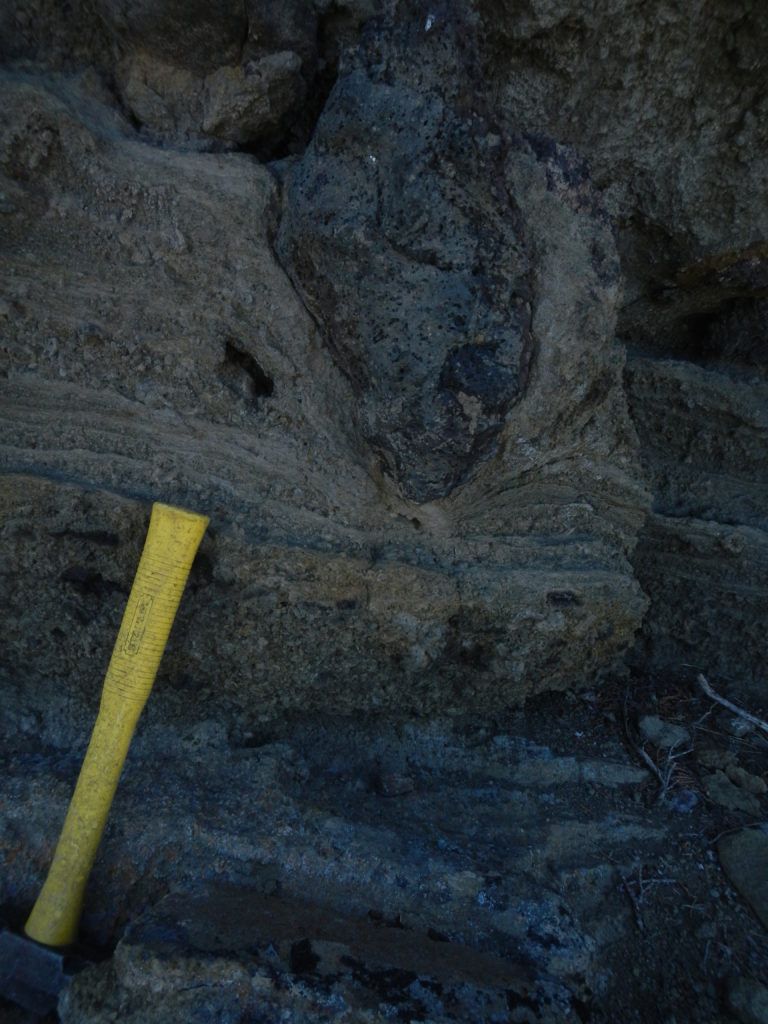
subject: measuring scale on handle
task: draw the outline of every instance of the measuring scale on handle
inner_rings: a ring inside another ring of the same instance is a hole
[[[76,940],[85,887],[93,864],[112,801],[138,718],[150,694],[191,566],[209,521],[208,517],[159,503],[153,505],[147,537],[104,683],[98,715],[49,872],[24,930],[31,939],[50,946],[67,946]]]

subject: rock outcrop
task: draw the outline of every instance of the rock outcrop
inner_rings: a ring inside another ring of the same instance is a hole
[[[665,1020],[690,1011],[689,970],[665,937],[649,970],[621,985],[633,928],[646,944],[646,912],[677,921],[692,963],[719,963],[747,931],[730,903],[721,933],[689,918],[717,889],[716,864],[669,823],[693,813],[701,836],[734,830],[762,807],[764,781],[744,750],[702,750],[703,780],[654,734],[634,734],[627,678],[669,680],[668,706],[698,672],[766,715],[765,622],[768,615],[768,92],[768,9],[757,0],[612,0],[576,7],[561,0],[229,2],[34,0],[0,6],[0,747],[0,919],[16,919],[35,897],[72,787],[155,499],[191,507],[211,517],[136,745],[85,908],[86,937],[116,954],[75,981],[59,1007],[63,1020],[99,1020],[107,1007],[140,1021],[159,991],[166,1020],[260,1012],[268,1019],[411,1019],[612,1020],[605,1006],[652,1019],[663,987]],[[247,893],[251,909],[210,949],[180,923],[219,915]],[[670,882],[664,857],[675,843],[677,869],[698,871],[673,910],[650,897]],[[700,978],[701,1020],[718,1016],[718,987]],[[739,954],[757,977],[763,954],[743,942]],[[640,710],[668,727],[666,709],[649,700]],[[681,729],[697,745],[699,719]]]
[[[716,675],[761,704],[765,698],[764,623],[768,614],[768,476],[766,472],[768,445],[768,382],[764,372],[737,365],[702,366],[692,362],[636,356],[627,363],[627,389],[655,502],[633,557],[639,579],[652,600],[637,654],[644,662],[671,671],[701,671]]]
[[[686,665],[714,672],[764,699],[765,653],[759,638],[766,612],[765,387],[767,366],[765,297],[768,292],[768,142],[765,43],[768,38],[768,10],[758,3],[726,4],[711,0],[691,4],[659,0],[650,4],[605,3],[577,9],[565,2],[532,3],[514,11],[489,0],[481,16],[484,67],[495,88],[496,103],[524,130],[541,130],[575,147],[590,163],[591,173],[615,225],[625,287],[617,332],[631,354],[626,385],[654,507],[634,558],[638,576],[651,599],[639,653],[640,661],[680,675]]]
[[[7,670],[72,685],[72,665],[96,687],[142,536],[149,497],[188,504],[211,514],[213,523],[197,594],[187,602],[195,643],[178,642],[166,671],[265,714],[287,708],[430,710],[505,706],[543,688],[580,684],[613,669],[639,627],[646,602],[628,561],[647,506],[622,384],[623,354],[614,339],[620,274],[609,222],[582,165],[571,151],[473,112],[479,72],[472,64],[444,90],[469,28],[445,15],[429,25],[374,23],[339,74],[306,153],[276,166],[277,176],[248,155],[156,148],[140,137],[87,79],[6,74],[3,160],[8,276],[5,283],[3,412],[4,532],[15,553],[10,579]],[[423,36],[418,64],[425,88],[411,79],[409,54]]]

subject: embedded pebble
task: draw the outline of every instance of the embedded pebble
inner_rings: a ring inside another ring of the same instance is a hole
[[[686,788],[675,791],[667,801],[670,808],[680,813],[689,813],[699,802],[696,794],[692,789]]]
[[[657,716],[647,715],[639,720],[639,729],[644,739],[652,743],[659,748],[666,748],[681,747],[690,743],[690,734],[686,728],[665,720]]]
[[[724,769],[730,781],[749,793],[758,796],[762,795],[768,791],[768,786],[764,779],[747,771],[738,765],[733,764],[728,766]]]
[[[735,716],[726,723],[726,727],[731,734],[738,738],[742,738],[754,731],[754,726],[751,722],[741,717]]]
[[[705,767],[713,769],[726,769],[729,764],[733,764],[735,760],[735,755],[731,751],[723,749],[710,747],[704,747],[696,750],[695,755],[697,762]]]
[[[755,815],[759,814],[760,808],[759,800],[751,793],[734,785],[727,775],[721,771],[717,771],[704,780],[704,786],[707,794],[712,801],[730,810],[744,811]]]

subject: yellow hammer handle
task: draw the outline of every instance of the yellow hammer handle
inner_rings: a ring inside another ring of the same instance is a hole
[[[24,928],[28,937],[50,946],[67,946],[76,940],[85,888],[135,727],[151,690],[191,566],[209,520],[205,516],[161,504],[153,505],[147,537],[105,680],[97,719],[46,881]]]

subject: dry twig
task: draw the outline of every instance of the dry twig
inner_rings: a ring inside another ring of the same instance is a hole
[[[619,872],[619,876],[633,908],[636,924],[641,933],[646,932],[642,913],[642,907],[646,891],[658,885],[673,885],[678,884],[676,880],[668,877],[648,878],[643,878],[643,866],[639,865],[636,878],[628,877]]]
[[[640,932],[644,934],[645,928],[639,902],[627,878],[622,874],[619,875],[631,903],[634,912],[636,924]]]
[[[623,706],[623,722],[626,738],[632,749],[641,759],[655,776],[659,783],[660,787],[657,797],[657,803],[663,803],[673,783],[675,775],[680,772],[680,767],[677,763],[678,759],[686,756],[693,751],[693,747],[683,751],[675,752],[675,746],[668,749],[663,771],[645,749],[636,742],[630,729],[627,708],[629,693],[626,691]]]
[[[768,735],[768,723],[761,719],[740,708],[725,698],[715,692],[703,674],[699,673],[697,679],[699,686],[706,695],[733,713],[761,729]]]
[[[643,747],[639,746],[635,741],[630,730],[627,709],[629,694],[628,689],[625,695],[623,705],[623,724],[626,738],[633,751],[643,760],[646,765],[656,777],[663,789],[665,785],[664,777],[653,760]]]

